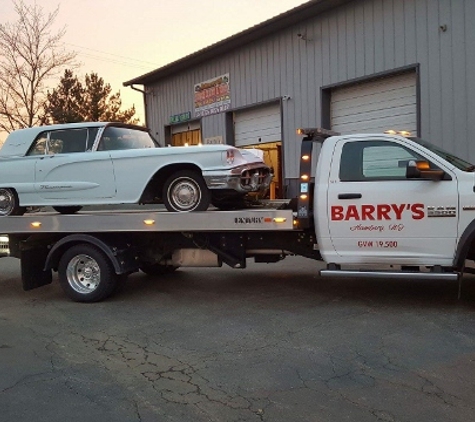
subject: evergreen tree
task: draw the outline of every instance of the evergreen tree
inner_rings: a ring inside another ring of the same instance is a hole
[[[57,88],[50,93],[48,91],[45,112],[48,116],[48,120],[53,123],[71,123],[84,121],[82,113],[82,103],[84,96],[84,89],[76,76],[74,76],[72,70],[66,70]]]
[[[48,92],[45,108],[45,114],[44,121],[50,123],[62,123],[88,121],[106,121],[130,123],[138,123],[138,119],[134,118],[135,112],[135,106],[125,110],[121,110],[122,103],[119,92],[112,94],[112,89],[110,84],[104,82],[103,78],[99,77],[97,73],[86,74],[83,85],[71,70],[66,70],[58,86],[52,92]]]

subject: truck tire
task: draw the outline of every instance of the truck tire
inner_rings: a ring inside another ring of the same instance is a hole
[[[191,170],[181,170],[171,175],[165,182],[162,195],[164,204],[168,211],[176,212],[205,211],[209,206],[211,198],[211,194],[202,177],[198,172]]]
[[[0,217],[14,215],[23,215],[27,209],[24,207],[20,207],[17,193],[13,189],[5,188],[0,188]]]
[[[53,209],[58,212],[62,214],[74,214],[82,209],[82,206],[54,206]]]
[[[175,271],[178,267],[176,266],[171,265],[151,264],[140,264],[139,268],[143,272],[148,275],[153,276],[157,276],[162,275],[169,274]]]
[[[73,246],[64,253],[59,261],[58,272],[60,285],[68,297],[72,300],[78,302],[95,302],[103,300],[107,298],[117,290],[124,278],[116,274],[112,264],[104,252],[95,246],[85,243]]]

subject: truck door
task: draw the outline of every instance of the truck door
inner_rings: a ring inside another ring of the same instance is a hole
[[[455,173],[418,152],[399,142],[375,137],[362,140],[341,140],[336,143],[333,157],[341,157],[339,165],[333,166],[330,172],[330,181],[327,194],[330,235],[335,255],[331,258],[334,263],[377,263],[414,265],[433,264],[451,265],[457,238],[458,203],[457,182]],[[438,181],[406,178],[407,161],[426,160],[446,173],[443,179]]]

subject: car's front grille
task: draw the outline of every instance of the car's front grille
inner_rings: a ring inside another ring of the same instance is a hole
[[[251,189],[253,190],[258,188],[268,182],[270,170],[264,167],[263,168],[259,168],[247,170],[243,171],[241,175],[241,184],[243,188],[247,189]]]

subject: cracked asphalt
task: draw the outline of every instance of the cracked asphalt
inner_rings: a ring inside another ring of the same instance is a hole
[[[120,294],[102,303],[80,304],[71,302],[64,296],[57,283],[28,292],[21,289],[19,262],[12,258],[1,259],[0,290],[0,422],[82,421],[146,422],[257,421],[273,422],[396,421],[467,422],[473,420],[475,413],[475,278],[466,278],[462,287],[462,299],[457,299],[458,285],[448,282],[342,279],[325,279],[317,276],[318,263],[292,256],[277,264],[250,264],[246,270],[218,269],[180,269],[176,273],[159,278],[134,273]]]

